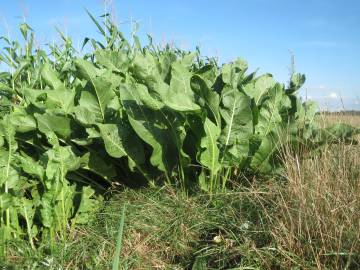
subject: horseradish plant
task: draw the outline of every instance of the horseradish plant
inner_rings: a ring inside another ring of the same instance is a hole
[[[304,75],[293,73],[288,87],[275,81],[270,74],[259,75],[247,72],[247,63],[241,59],[219,66],[215,60],[201,57],[198,51],[188,52],[167,46],[163,48],[154,46],[150,39],[149,45],[142,47],[134,34],[132,43],[128,42],[115,25],[108,19],[103,26],[90,15],[103,37],[103,41],[86,38],[83,44],[92,48],[83,56],[73,48],[71,39],[59,32],[63,40],[63,45],[51,45],[46,49],[34,48],[34,31],[26,24],[21,24],[20,29],[25,41],[23,46],[18,42],[1,37],[5,46],[0,54],[3,70],[0,74],[0,233],[3,248],[7,240],[17,237],[26,238],[34,249],[40,237],[49,237],[54,244],[58,239],[64,241],[73,235],[76,224],[86,223],[101,199],[101,190],[116,182],[123,182],[131,186],[142,185],[150,181],[163,181],[189,188],[198,187],[211,194],[226,189],[228,179],[236,180],[242,173],[263,174],[276,173],[281,166],[279,151],[285,145],[296,149],[305,144],[315,148],[328,140],[347,139],[359,131],[345,125],[339,125],[326,129],[319,129],[315,120],[316,107],[314,103],[303,103],[296,93],[305,81]]]

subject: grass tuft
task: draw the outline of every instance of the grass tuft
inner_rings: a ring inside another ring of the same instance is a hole
[[[286,186],[278,191],[277,212],[278,214],[269,218],[274,238],[283,251],[290,252],[296,255],[301,265],[307,265],[309,261],[319,269],[329,268],[334,269],[360,269],[360,220],[358,214],[360,210],[360,147],[356,145],[340,145],[325,146],[321,152],[311,158],[300,160],[295,156],[287,155],[285,165],[286,174],[288,181]]]

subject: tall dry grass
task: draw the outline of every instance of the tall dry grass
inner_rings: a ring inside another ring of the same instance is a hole
[[[360,269],[360,147],[356,145],[346,145],[341,143],[337,145],[327,145],[316,154],[303,159],[287,150],[284,155],[285,171],[287,182],[278,192],[275,215],[269,216],[270,230],[285,260],[285,265],[292,266],[297,264],[306,269],[315,267],[319,269]],[[328,123],[336,120],[329,118]],[[359,117],[355,119],[351,118],[354,123]]]
[[[319,122],[324,126],[326,126],[337,123],[345,123],[356,127],[360,127],[360,114],[356,114],[340,112],[336,112],[338,113],[328,114],[322,113],[318,115]]]

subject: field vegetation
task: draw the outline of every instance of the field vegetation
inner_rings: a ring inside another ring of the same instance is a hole
[[[34,32],[26,23],[19,25],[24,41],[19,43],[2,36],[4,45],[0,58],[5,68],[0,74],[0,264],[6,269],[273,269],[358,269],[360,265],[360,179],[359,116],[318,114],[316,103],[302,101],[297,93],[305,81],[305,75],[292,73],[287,85],[276,82],[271,74],[258,75],[249,71],[246,61],[242,59],[220,65],[216,59],[202,56],[199,50],[188,52],[168,45],[161,47],[154,44],[150,36],[148,45],[142,46],[134,32],[128,41],[105,13],[103,24],[89,13],[90,18],[103,36],[103,40],[84,39],[85,53],[75,51],[71,38],[58,31],[64,43],[41,48],[34,46]]]

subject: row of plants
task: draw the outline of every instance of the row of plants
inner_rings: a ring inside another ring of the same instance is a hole
[[[132,34],[130,43],[108,18],[101,24],[89,14],[103,37],[102,41],[86,38],[83,45],[88,47],[87,53],[77,52],[72,45],[71,39],[59,31],[64,44],[38,48],[34,46],[34,32],[26,23],[21,24],[20,29],[24,39],[22,43],[2,37],[2,41],[5,45],[0,55],[3,70],[0,74],[0,237],[4,253],[6,240],[17,238],[26,238],[34,249],[40,237],[50,237],[53,242],[66,240],[74,231],[76,224],[85,224],[102,199],[101,192],[118,181],[133,186],[141,186],[151,181],[171,183],[187,189],[199,188],[211,194],[227,189],[227,179],[235,179],[243,174],[271,174],[281,172],[280,150],[285,145],[299,150],[303,144],[310,145],[315,149],[328,141],[350,140],[357,130],[342,123],[323,130],[315,122],[316,104],[302,101],[296,93],[305,82],[305,75],[293,74],[287,87],[275,81],[270,73],[257,76],[255,72],[249,74],[246,61],[239,59],[220,66],[215,59],[202,57],[199,51],[189,52],[168,46],[162,47],[155,46],[149,37],[149,45],[141,46],[138,37]]]

